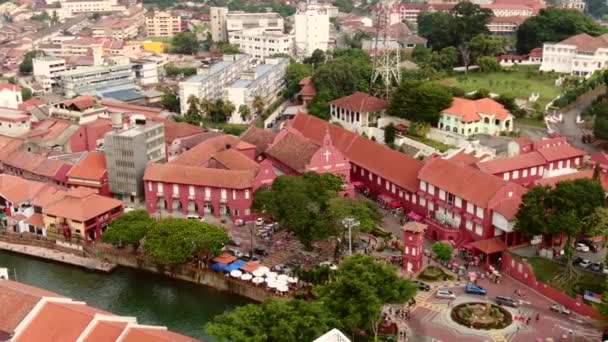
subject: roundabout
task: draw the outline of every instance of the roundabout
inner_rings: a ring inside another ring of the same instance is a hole
[[[453,321],[468,328],[481,330],[500,329],[508,327],[513,321],[512,314],[507,310],[497,305],[486,302],[467,302],[455,306],[451,311],[450,316]]]

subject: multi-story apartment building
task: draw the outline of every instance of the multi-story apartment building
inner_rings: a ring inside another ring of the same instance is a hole
[[[516,34],[518,27],[528,18],[521,16],[512,16],[498,17],[496,16],[491,18],[489,23],[486,25],[491,34],[495,36],[512,36]]]
[[[255,13],[233,12],[229,12],[227,8],[221,7],[211,7],[210,11],[211,17],[211,28],[212,38],[214,42],[223,41],[228,41],[230,32],[256,28],[260,28],[269,31],[274,31],[283,32],[284,28],[284,20],[278,13]]]
[[[66,62],[64,58],[52,57],[37,57],[32,60],[33,66],[33,74],[35,79],[45,92],[50,92],[53,87],[57,85],[60,78],[59,74],[67,70]]]
[[[233,83],[240,78],[241,74],[248,69],[251,59],[250,55],[239,54],[235,55],[224,55],[223,60],[205,69],[200,69],[198,74],[187,79],[179,84],[180,108],[182,113],[187,112],[187,101],[190,96],[194,96],[203,99],[213,100],[222,98],[224,95],[224,88],[228,85]]]
[[[563,0],[559,2],[559,7],[561,8],[570,9],[574,9],[584,13],[586,6],[586,5],[585,1],[581,0]]]
[[[130,124],[123,125],[120,114],[114,114],[112,119],[114,130],[106,134],[104,138],[104,150],[108,172],[110,192],[129,203],[139,203],[143,198],[143,177],[145,169],[148,163],[166,161],[164,123],[147,122],[145,117],[132,116]]]
[[[235,123],[248,122],[243,120],[238,112],[238,108],[242,105],[248,106],[253,113],[253,102],[256,97],[260,98],[268,105],[274,102],[285,86],[285,74],[290,60],[286,58],[267,58],[265,64],[258,65],[252,70],[241,75],[240,79],[233,83],[226,86],[224,93],[224,97],[234,104],[237,109],[230,118],[230,122]]]
[[[46,1],[53,3],[59,3],[59,8],[51,8],[47,9],[47,13],[52,16],[55,10],[60,19],[65,19],[74,17],[81,14],[101,13],[114,12],[123,12],[127,10],[126,6],[119,4],[117,0],[60,0],[56,1]]]
[[[164,37],[171,37],[177,33],[182,31],[182,20],[180,16],[173,13],[169,11],[154,11],[146,14],[145,19],[145,28],[147,36]]]
[[[495,0],[486,4],[482,4],[481,7],[489,9],[493,11],[494,16],[499,17],[504,17],[519,16],[530,17],[538,14],[540,10],[546,7],[546,4],[544,0],[521,0],[517,1],[509,0]]]
[[[91,27],[93,36],[94,38],[107,37],[119,40],[124,40],[136,37],[138,35],[140,26],[136,19],[111,18],[107,18],[99,21]]]
[[[452,10],[456,4],[454,3],[400,3],[393,6],[394,10],[390,19],[390,23],[393,24],[398,23],[403,21],[407,21],[413,23],[417,23],[418,15],[423,12],[434,12],[436,11],[447,12]]]
[[[295,32],[295,40],[296,56],[303,57],[309,56],[316,50],[326,51],[328,49],[329,39],[329,16],[326,10],[310,8],[304,6],[299,8],[295,15],[295,24],[294,28]]]
[[[143,86],[158,83],[159,81],[159,64],[155,61],[143,59],[131,59],[133,70],[137,84]]]
[[[261,28],[256,28],[239,31],[234,31],[229,33],[229,42],[239,48],[244,53],[251,55],[255,58],[260,59],[264,59],[278,53],[283,53],[292,55],[294,50],[294,36],[289,34],[285,34],[279,31],[267,31]]]
[[[135,88],[135,82],[134,73],[130,64],[124,65],[115,65],[103,66],[81,67],[60,73],[59,85],[66,97],[72,97],[76,95],[96,95],[113,90],[130,89]]]
[[[560,73],[566,73],[575,76],[589,77],[596,71],[605,68],[608,64],[608,33],[595,37],[583,33],[571,37],[557,43],[543,43],[543,60],[540,69],[542,71],[554,71]]]

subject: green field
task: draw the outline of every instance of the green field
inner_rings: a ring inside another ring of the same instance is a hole
[[[543,106],[561,94],[561,88],[554,85],[557,75],[553,73],[542,73],[538,71],[538,67],[528,66],[520,66],[515,69],[508,68],[503,71],[487,73],[481,73],[476,71],[472,71],[467,75],[463,74],[447,78],[444,82],[464,90],[468,93],[480,89],[486,89],[492,93],[501,94],[511,94],[517,98],[527,100],[532,93],[539,93],[540,97],[538,102]]]
[[[582,294],[583,290],[589,290],[598,293],[602,293],[603,288],[602,288],[605,278],[604,276],[577,269],[578,277],[577,279],[567,283],[556,283],[554,280],[555,277],[564,271],[564,266],[554,261],[540,257],[533,257],[528,259],[529,264],[531,265],[536,278],[541,281],[553,286],[569,295],[569,296],[574,297],[578,294]]]

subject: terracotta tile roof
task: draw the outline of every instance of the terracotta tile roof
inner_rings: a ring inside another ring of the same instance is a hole
[[[206,132],[206,129],[202,128],[186,123],[178,123],[171,120],[162,120],[165,124],[165,141],[168,143],[172,143],[174,140],[188,137]]]
[[[250,126],[240,137],[242,140],[252,144],[256,146],[256,153],[259,154],[265,152],[267,148],[273,141],[276,135],[273,131],[264,129],[258,128],[254,126]]]
[[[531,145],[535,142],[531,139],[526,137],[516,137],[511,140],[515,142],[519,145],[522,146],[528,145]]]
[[[100,342],[117,341],[119,336],[120,336],[127,326],[128,322],[102,321],[97,321],[94,326],[85,339],[88,342]]]
[[[95,194],[90,194],[85,197],[79,197],[78,191],[70,190],[65,197],[54,203],[43,208],[43,213],[47,215],[52,215],[57,217],[61,217],[83,222],[96,217],[111,210],[121,207],[124,203],[119,200]]]
[[[312,96],[316,95],[317,91],[316,87],[315,87],[311,76],[309,76],[304,78],[298,83],[301,87],[300,91],[298,93],[299,95],[304,96]]]
[[[14,92],[19,92],[21,91],[21,87],[18,86],[13,84],[7,83],[0,83],[0,91],[4,90],[8,90]]]
[[[32,205],[37,206],[43,208],[62,199],[62,198],[66,196],[67,190],[58,187],[52,186],[47,186],[40,191],[33,197],[31,201]]]
[[[480,162],[481,158],[475,157],[474,152],[472,153],[466,153],[464,150],[459,152],[450,158],[448,160],[466,165],[473,165],[479,162]]]
[[[240,152],[234,149],[230,149],[217,153],[211,158],[222,164],[226,169],[233,170],[250,170],[257,171],[259,167],[257,163]]]
[[[195,166],[200,166],[205,164],[211,157],[217,153],[227,149],[229,147],[233,147],[239,142],[239,138],[229,135],[222,135],[205,140],[191,149],[183,153],[170,163],[177,164]]]
[[[170,163],[166,164],[150,163],[146,168],[143,180],[169,183],[216,187],[234,189],[244,189],[251,188],[253,180],[256,172],[250,171],[229,170],[208,168],[197,166]]]
[[[473,247],[486,254],[491,254],[503,251],[507,248],[501,237],[495,237],[489,239],[476,241],[472,243]]]
[[[0,174],[0,195],[14,204],[18,204],[33,198],[45,188],[48,186],[47,184],[28,180],[18,177],[5,174]]]
[[[36,98],[31,98],[31,99],[24,101],[18,105],[18,109],[24,111],[26,111],[28,106],[37,106],[46,104],[46,102],[40,99]]]
[[[502,158],[484,162],[481,162],[476,164],[479,169],[487,173],[494,175],[509,171],[541,166],[546,164],[546,161],[541,154],[536,151],[531,152],[507,158]]]
[[[576,157],[583,157],[586,153],[583,151],[572,146],[568,144],[564,144],[564,145],[548,147],[546,148],[538,149],[537,152],[548,162],[556,161]]]
[[[567,181],[586,178],[592,179],[594,171],[593,169],[589,169],[581,171],[567,174],[559,176],[539,179],[534,181],[533,185],[548,186],[554,187],[558,183],[563,181]],[[605,192],[608,192],[608,175],[604,172],[600,172],[600,181]]]
[[[432,158],[424,164],[419,173],[419,179],[433,185],[437,188],[442,189],[478,206],[484,208],[488,208],[490,201],[500,189],[504,187],[507,183],[494,175],[488,174],[469,166],[460,165],[451,161],[438,158]]]
[[[42,214],[38,213],[35,213],[31,215],[26,221],[27,224],[38,227],[44,227],[43,217]]]
[[[508,220],[511,221],[514,219],[517,212],[521,203],[521,196],[515,196],[510,198],[506,198],[498,202],[498,204],[493,205],[491,209],[496,212],[500,214]]]
[[[490,20],[490,24],[507,23],[512,23],[517,25],[521,25],[528,17],[522,16],[493,16]]]
[[[418,173],[422,166],[422,162],[382,145],[318,118],[307,114],[300,113],[289,123],[292,127],[317,144],[321,145],[327,129],[329,129],[333,145],[351,162],[407,190],[415,193],[418,189]]]
[[[595,153],[590,156],[592,161],[599,164],[599,165],[604,167],[604,168],[608,167],[608,154],[607,154],[604,152],[599,152]]]
[[[304,172],[314,153],[321,147],[302,135],[298,131],[293,132],[289,131],[281,137],[267,149],[266,154],[279,161],[292,169],[301,173]]]
[[[83,110],[93,107],[96,103],[97,99],[91,96],[81,96],[65,101],[61,103],[67,107],[73,106],[82,111]]]
[[[427,227],[427,225],[419,222],[413,221],[406,223],[402,228],[404,231],[415,232],[421,233],[425,231]]]
[[[608,34],[605,34],[595,37],[585,33],[583,33],[573,36],[561,41],[556,44],[565,45],[572,45],[576,46],[578,51],[583,51],[594,52],[600,48],[608,48]]]
[[[4,161],[5,158],[21,147],[24,141],[21,139],[9,137],[1,135],[0,136],[0,161]]]
[[[0,280],[0,332],[4,331],[10,334],[14,333],[14,330],[25,317],[34,307],[39,302],[42,297],[47,296],[62,297],[59,295],[38,289],[33,287],[9,280]]]
[[[334,100],[330,102],[330,104],[356,112],[364,113],[365,112],[371,112],[383,110],[387,108],[388,104],[386,101],[365,93],[361,92],[356,92],[351,95]]]
[[[143,106],[128,104],[113,100],[101,99],[101,104],[107,107],[109,111],[114,112],[126,113],[126,112],[130,113],[134,113],[146,115],[157,116],[162,112],[162,109],[158,108]]]
[[[45,156],[23,151],[16,151],[4,158],[3,163],[6,165],[38,175],[53,179],[60,180],[59,173],[61,169],[69,170],[73,165],[59,160],[49,159]]]
[[[533,150],[537,150],[543,148],[544,148],[569,144],[566,136],[554,136],[554,137],[548,138],[533,142]]]
[[[67,174],[68,178],[73,178],[93,180],[99,181],[107,171],[106,160],[104,153],[92,152],[88,152],[85,157],[80,160]]]
[[[193,338],[182,335],[177,334],[162,328],[158,327],[133,327],[128,329],[121,339],[121,342],[196,342],[199,341]]]
[[[480,114],[494,115],[496,119],[503,120],[507,118],[511,115],[504,107],[503,105],[491,99],[486,98],[475,100],[471,100],[463,98],[455,97],[454,96],[452,105],[448,108],[442,111],[442,113],[459,116],[462,122],[468,122],[477,121],[481,120]]]

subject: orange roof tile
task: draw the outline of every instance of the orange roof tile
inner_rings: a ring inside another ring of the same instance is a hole
[[[73,178],[93,180],[99,181],[107,171],[106,160],[104,153],[92,152],[88,152],[85,157],[80,160],[67,174],[68,178]]]
[[[256,146],[256,151],[258,154],[263,153],[274,139],[276,134],[270,130],[265,130],[254,126],[250,126],[241,136],[240,138],[244,141],[248,142]]]
[[[548,162],[556,161],[576,157],[581,157],[585,155],[585,152],[572,146],[568,144],[562,144],[564,145],[555,146],[544,148],[538,149],[537,152]]]
[[[479,169],[487,173],[496,175],[504,172],[540,166],[547,164],[545,160],[536,150],[532,152],[507,158],[502,158],[484,162],[481,162],[476,164]]]
[[[39,182],[27,180],[22,178],[5,174],[0,174],[0,195],[14,204],[18,204],[31,199],[49,185]]]
[[[473,247],[486,254],[491,254],[503,251],[507,248],[501,237],[495,237],[489,239],[476,241],[472,243]]]
[[[585,178],[592,179],[594,171],[593,169],[589,169],[581,171],[567,174],[559,176],[539,179],[534,181],[533,185],[546,186],[554,186],[558,183],[564,181],[568,181]],[[608,175],[602,171],[600,174],[600,181],[605,191],[608,192]]]
[[[34,307],[42,297],[47,296],[60,297],[62,296],[16,282],[8,280],[0,280],[0,330],[12,334],[17,326]]]
[[[257,163],[240,152],[233,149],[228,149],[213,155],[212,159],[214,159],[220,163],[225,167],[230,170],[258,170],[259,167]]]
[[[279,141],[275,142],[266,150],[266,154],[286,165],[292,169],[301,173],[305,171],[306,166],[320,146],[303,136],[298,131],[292,132],[289,131],[281,137]]]
[[[77,193],[70,190],[65,197],[58,201],[43,208],[43,213],[47,215],[52,215],[57,217],[61,217],[83,222],[98,216],[113,209],[121,207],[124,203],[119,200],[95,194],[90,194],[85,197],[77,197]]]
[[[67,107],[74,106],[79,110],[84,110],[94,106],[96,104],[97,100],[97,99],[91,96],[80,96],[66,101],[65,100],[62,104],[66,106]]]
[[[121,339],[122,342],[197,342],[197,340],[193,338],[182,335],[177,334],[162,328],[156,327],[133,327],[128,329]]]
[[[494,115],[496,119],[503,120],[512,115],[504,108],[503,105],[491,99],[486,98],[475,100],[471,100],[463,98],[455,97],[454,96],[452,105],[441,112],[443,113],[460,117],[461,121],[466,122],[479,121],[481,118],[480,114]]]
[[[44,227],[43,217],[42,214],[38,213],[35,213],[31,215],[26,221],[27,224],[37,227]]]
[[[239,138],[229,135],[222,135],[214,137],[205,140],[179,156],[170,163],[177,164],[195,166],[199,166],[204,164],[214,155],[219,152],[235,146],[239,142]]]
[[[253,180],[256,172],[250,171],[217,169],[169,163],[167,164],[149,163],[144,174],[144,180],[180,184],[185,184],[234,189],[244,189],[251,188]]]
[[[361,92],[356,92],[351,95],[334,100],[330,102],[330,104],[356,112],[360,112],[361,113],[378,111],[386,109],[388,107],[388,103],[386,101],[365,93]]]
[[[474,156],[475,152],[471,153],[467,153],[463,150],[456,154],[450,158],[449,159],[450,161],[462,163],[466,165],[472,165],[480,161],[480,158]]]
[[[98,321],[86,337],[84,341],[91,342],[102,342],[117,341],[119,337],[127,326],[128,322],[104,321]]]
[[[585,33],[577,34],[559,42],[558,44],[563,45],[572,45],[576,46],[578,51],[583,51],[594,52],[600,48],[608,48],[608,34],[605,34],[595,37]]]

